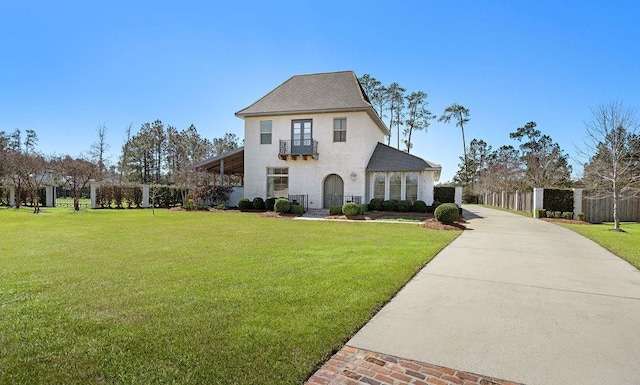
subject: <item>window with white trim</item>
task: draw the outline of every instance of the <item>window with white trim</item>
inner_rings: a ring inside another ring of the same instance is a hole
[[[412,203],[418,200],[418,173],[405,173],[405,192],[406,200],[411,201]]]
[[[375,173],[373,177],[373,198],[375,198],[383,200],[385,199],[385,187],[386,181],[385,174],[383,173]]]
[[[288,198],[288,168],[267,168],[267,197],[279,198],[281,197]]]
[[[272,123],[271,119],[266,121],[260,121],[260,144],[271,144],[272,142]]]
[[[345,118],[335,118],[333,122],[334,127],[333,128],[333,141],[336,142],[346,142],[347,119]]]
[[[391,173],[389,176],[389,200],[401,200],[402,198],[401,194],[402,190],[402,173]]]

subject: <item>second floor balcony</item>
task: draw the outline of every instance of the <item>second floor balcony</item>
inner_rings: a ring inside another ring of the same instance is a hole
[[[284,160],[289,159],[296,159],[301,156],[305,160],[309,158],[318,159],[318,141],[311,139],[302,139],[298,140],[279,140],[279,157]]]

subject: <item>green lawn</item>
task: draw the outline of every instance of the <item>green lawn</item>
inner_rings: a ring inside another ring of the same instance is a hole
[[[640,223],[622,223],[621,227],[625,232],[620,232],[612,231],[613,223],[608,223],[589,225],[579,225],[556,223],[562,226],[570,229],[594,241],[618,256],[629,262],[640,270]]]
[[[34,215],[28,210],[3,209],[0,214],[0,383],[29,384],[193,383],[240,384],[301,383],[357,330],[432,257],[459,234],[397,224],[308,221],[264,217],[251,213],[225,213],[157,211],[154,217],[149,210],[87,210],[76,213],[67,208],[48,209],[46,213]]]

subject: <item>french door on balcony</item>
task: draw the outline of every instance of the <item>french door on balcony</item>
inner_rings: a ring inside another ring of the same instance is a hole
[[[307,155],[313,153],[312,122],[311,118],[307,120],[292,120],[291,143],[291,154],[296,155]]]

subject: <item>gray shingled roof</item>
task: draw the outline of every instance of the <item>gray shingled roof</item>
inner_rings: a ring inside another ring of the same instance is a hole
[[[438,176],[441,170],[440,165],[396,149],[381,143],[378,143],[371,157],[365,171],[374,172],[410,171],[415,171],[434,170]]]
[[[272,115],[312,113],[338,111],[366,111],[383,132],[388,133],[387,128],[377,115],[362,88],[354,72],[350,71],[336,72],[293,76],[257,101],[249,106],[239,111],[235,115],[242,118],[249,116],[267,116]]]

